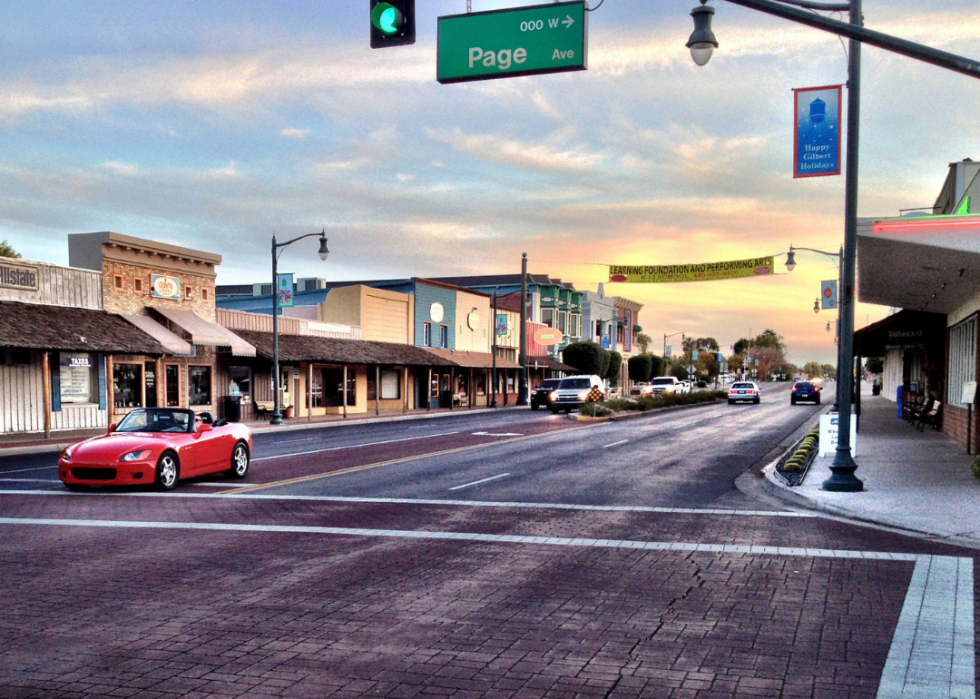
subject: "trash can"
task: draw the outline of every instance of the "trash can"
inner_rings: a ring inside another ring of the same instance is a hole
[[[223,408],[225,420],[229,422],[241,422],[241,408],[239,396],[225,396],[223,399]]]

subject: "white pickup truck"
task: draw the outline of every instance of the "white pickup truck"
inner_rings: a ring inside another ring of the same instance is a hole
[[[659,396],[669,394],[677,394],[689,392],[687,387],[679,380],[675,377],[671,376],[653,378],[651,382],[652,390],[654,396]]]

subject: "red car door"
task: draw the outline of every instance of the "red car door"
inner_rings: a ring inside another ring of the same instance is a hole
[[[215,429],[210,425],[198,425],[192,440],[196,443],[197,464],[195,470],[195,475],[201,475],[219,470],[219,466],[225,462],[230,464],[231,448],[225,446],[227,438],[222,428]]]

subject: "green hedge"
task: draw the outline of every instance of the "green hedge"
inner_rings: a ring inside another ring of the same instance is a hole
[[[614,411],[645,411],[653,409],[681,405],[686,405],[723,400],[727,400],[727,392],[721,391],[704,391],[695,393],[679,394],[672,394],[660,397],[644,397],[637,400],[615,399],[607,401],[603,405]]]

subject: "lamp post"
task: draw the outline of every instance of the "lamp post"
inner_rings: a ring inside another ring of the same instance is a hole
[[[274,233],[271,247],[272,259],[273,315],[273,376],[274,412],[270,424],[275,425],[282,425],[281,403],[279,387],[279,349],[278,326],[279,304],[278,273],[277,267],[278,259],[282,249],[299,240],[314,236],[319,236],[320,243],[319,254],[321,260],[325,261],[329,254],[324,228],[320,234],[312,233],[297,237],[279,244]],[[346,385],[343,390],[346,392]]]
[[[678,335],[682,335],[682,340],[685,339],[685,332],[677,332],[670,334],[664,334],[663,347],[663,358],[665,362],[664,369],[665,373],[667,370],[667,358],[666,354],[667,350],[666,342],[668,338]]]
[[[823,485],[824,491],[857,492],[863,490],[863,483],[854,476],[857,466],[852,457],[850,444],[851,398],[853,375],[854,288],[856,257],[861,67],[861,44],[865,43],[976,78],[980,78],[980,62],[868,29],[863,27],[862,0],[850,0],[846,2],[817,2],[813,0],[725,0],[729,2],[849,38],[848,65],[847,147],[845,175],[845,228],[841,270],[839,359],[838,363],[839,431],[837,450],[831,467],[832,475]],[[706,0],[701,0],[701,6],[691,11],[696,27],[687,43],[696,64],[705,66],[718,43],[710,27],[714,12],[705,7]],[[849,13],[849,22],[838,21],[818,15],[814,11]]]
[[[838,253],[834,253],[815,249],[790,245],[785,266],[790,273],[796,268],[795,251],[804,251],[815,253],[834,258],[838,268],[838,295],[840,296],[842,285],[842,261],[844,257],[844,249],[842,245]],[[838,322],[838,335],[836,339],[837,367],[836,367],[834,411],[839,413],[841,392],[841,371],[842,361],[840,335],[840,322]],[[818,298],[814,305],[814,313],[818,314],[820,310],[820,299]],[[841,314],[841,301],[839,298],[838,303],[839,317]]]

